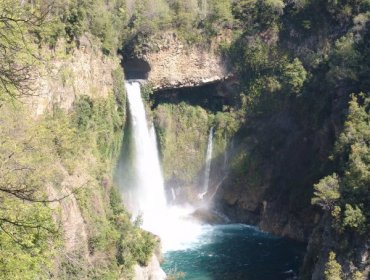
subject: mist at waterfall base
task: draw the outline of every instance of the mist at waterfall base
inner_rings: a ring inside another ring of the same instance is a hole
[[[275,237],[257,230],[256,228],[244,225],[202,225],[190,217],[195,208],[189,207],[168,206],[166,199],[156,140],[155,130],[152,124],[147,120],[144,104],[141,97],[140,83],[129,81],[126,85],[129,108],[129,116],[130,130],[127,134],[130,141],[123,141],[130,144],[126,157],[130,159],[121,164],[120,170],[122,177],[118,182],[122,190],[125,203],[134,216],[141,215],[143,221],[142,228],[160,236],[165,260],[162,267],[169,275],[178,271],[186,273],[183,279],[195,280],[222,279],[268,280],[293,279],[293,271],[297,271],[302,259],[304,249],[303,245],[288,240]],[[206,167],[210,166],[213,129],[211,128],[208,140]],[[203,199],[204,194],[208,191],[209,175],[209,168],[206,168],[203,188],[199,199]]]
[[[163,180],[158,153],[155,130],[152,123],[148,122],[143,101],[141,95],[140,86],[139,82],[131,81],[126,81],[126,86],[129,109],[129,113],[131,128],[130,135],[132,144],[130,148],[133,150],[129,161],[123,163],[122,174],[130,175],[130,178],[122,178],[119,181],[120,188],[123,189],[123,195],[125,203],[131,213],[135,216],[141,215],[143,223],[142,228],[155,234],[161,238],[162,247],[164,251],[180,249],[186,244],[195,239],[200,234],[201,228],[197,222],[190,218],[194,209],[190,207],[167,206]]]

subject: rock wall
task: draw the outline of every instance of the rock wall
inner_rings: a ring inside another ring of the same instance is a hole
[[[313,185],[326,175],[331,173],[332,163],[329,159],[335,140],[338,136],[342,122],[340,117],[346,105],[346,98],[339,98],[327,101],[326,108],[331,108],[329,113],[322,119],[313,132],[312,127],[314,116],[297,117],[297,112],[288,107],[275,112],[259,116],[249,120],[239,132],[235,139],[235,146],[231,152],[231,158],[237,159],[241,155],[245,156],[240,162],[231,159],[231,170],[229,176],[222,185],[216,199],[216,206],[234,221],[256,224],[263,230],[276,234],[307,242],[313,230],[319,223],[322,213],[310,203],[313,196]]]
[[[305,280],[319,280],[323,279],[328,261],[329,252],[336,252],[336,259],[341,266],[342,272],[342,279],[369,279],[370,275],[369,252],[370,245],[366,235],[360,235],[343,231],[338,237],[338,232],[336,232],[332,225],[332,219],[330,215],[324,214],[318,224],[315,228],[310,238],[300,275],[300,279]],[[362,272],[356,275],[355,273],[360,271]]]
[[[113,92],[114,87],[113,71],[121,67],[119,57],[104,56],[97,44],[86,37],[81,39],[81,47],[72,49],[69,54],[65,54],[66,44],[60,41],[54,50],[44,49],[40,50],[46,62],[39,66],[39,70],[35,75],[35,81],[32,87],[36,92],[30,96],[24,97],[22,101],[29,106],[32,117],[36,119],[54,108],[58,108],[69,111],[78,96],[87,95],[93,99],[106,98]],[[102,230],[99,228],[95,228],[93,223],[85,216],[90,214],[86,209],[93,205],[94,209],[103,221],[110,209],[109,198],[108,177],[94,185],[95,180],[88,171],[97,167],[98,160],[88,155],[86,159],[82,160],[83,164],[78,165],[71,175],[63,166],[59,166],[64,179],[59,189],[52,186],[47,187],[48,196],[52,200],[66,196],[60,201],[52,203],[51,207],[58,210],[55,218],[61,227],[63,250],[57,257],[55,261],[55,273],[74,279],[70,274],[69,267],[75,267],[82,271],[77,272],[76,277],[86,277],[88,270],[92,271],[97,263],[106,262],[106,266],[111,261],[104,252],[92,252],[91,242],[92,232]],[[153,255],[147,267],[142,267],[137,264],[134,268],[134,279],[141,280],[161,280],[167,277],[161,268],[157,257]],[[82,186],[89,189],[92,197],[84,197],[86,205],[82,206],[77,194],[73,193],[76,188]]]
[[[118,58],[105,56],[100,50],[99,45],[91,42],[92,39],[86,36],[81,39],[81,44],[79,48],[75,48],[68,54],[65,53],[66,46],[64,42],[59,42],[56,48],[52,50],[46,49],[41,49],[41,54],[44,58],[45,62],[41,67],[34,84],[35,92],[31,98],[26,98],[25,102],[29,104],[34,115],[38,116],[51,109],[55,106],[67,110],[69,110],[77,96],[82,95],[87,95],[93,98],[106,97],[113,89],[113,84],[112,71],[120,67]]]
[[[319,166],[322,164],[317,157],[327,158],[327,156],[316,152],[318,147],[313,144],[315,137],[304,131],[288,112],[282,112],[277,115],[273,115],[268,118],[254,120],[241,129],[235,139],[235,146],[231,152],[231,168],[229,176],[222,185],[217,195],[215,205],[233,221],[256,224],[263,230],[279,235],[302,241],[307,241],[313,228],[318,221],[314,207],[311,205],[312,185],[317,182],[321,175]],[[242,159],[238,159],[242,154]],[[310,170],[309,175],[306,170]]]
[[[166,276],[165,272],[161,269],[159,260],[158,260],[157,256],[153,255],[147,266],[145,266],[135,265],[134,269],[135,273],[134,280],[165,280]]]
[[[148,80],[154,87],[154,89],[161,89],[185,87],[196,86],[205,84],[225,79],[231,75],[227,68],[227,62],[220,54],[219,49],[220,43],[230,41],[231,35],[225,34],[221,34],[214,39],[209,46],[205,47],[204,46],[188,45],[183,42],[177,37],[175,33],[169,33],[167,32],[150,40],[150,50],[145,52],[140,58],[149,64],[150,68],[148,75]]]

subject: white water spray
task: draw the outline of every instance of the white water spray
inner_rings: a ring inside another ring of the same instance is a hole
[[[143,221],[143,228],[161,237],[162,244],[164,250],[173,250],[178,249],[196,238],[200,234],[201,226],[188,218],[194,209],[188,208],[168,207],[166,201],[163,179],[160,166],[155,131],[153,125],[149,130],[144,104],[141,97],[140,84],[137,82],[126,82],[127,95],[128,99],[130,116],[132,123],[132,134],[135,152],[134,159],[134,171],[135,185],[130,188],[132,190],[129,195],[131,210],[135,216],[141,213]]]
[[[136,173],[136,182],[134,198],[135,209],[134,208],[135,214],[143,214],[144,227],[148,227],[147,223],[151,220],[147,215],[158,215],[163,212],[166,206],[165,196],[163,186],[163,179],[161,175],[158,156],[151,135],[148,128],[144,105],[141,98],[140,85],[138,82],[133,82],[129,83],[126,83],[127,93],[129,104],[129,108],[132,121],[135,155],[134,169]]]
[[[223,171],[226,171],[227,169],[228,158],[229,158],[227,146],[224,153],[223,169]]]
[[[213,132],[214,128],[212,126],[209,133],[207,148],[206,157],[206,164],[204,176],[203,191],[203,192],[199,194],[199,198],[202,199],[203,199],[204,195],[207,194],[209,185],[210,172],[211,166],[212,157],[213,147]]]
[[[173,201],[177,200],[176,199],[176,194],[174,189],[172,188],[171,187],[171,192]]]

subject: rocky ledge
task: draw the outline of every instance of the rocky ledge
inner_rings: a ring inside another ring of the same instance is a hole
[[[134,269],[135,277],[134,275],[134,280],[162,280],[166,279],[166,275],[165,273],[160,266],[160,263],[157,256],[153,254],[153,255],[147,266],[145,266],[135,265]]]
[[[174,88],[191,87],[203,85],[227,79],[231,76],[227,66],[229,62],[220,54],[219,47],[222,42],[229,42],[231,35],[220,34],[214,38],[212,42],[207,46],[189,45],[180,40],[175,33],[168,32],[150,40],[150,46],[138,57],[131,61],[123,61],[125,71],[130,72],[130,67],[136,75],[140,69],[146,72],[144,76],[153,86],[155,90]],[[126,73],[126,77],[131,75]]]

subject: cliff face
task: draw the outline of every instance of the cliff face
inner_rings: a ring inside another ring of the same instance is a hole
[[[143,266],[136,265],[134,269],[135,269],[135,275],[134,280],[165,280],[166,276],[165,272],[161,269],[160,264],[160,263],[157,257],[153,255],[150,261],[147,266],[143,267]]]
[[[339,236],[332,227],[332,216],[325,214],[317,225],[312,233],[308,244],[307,251],[301,271],[301,279],[321,280],[325,273],[329,259],[329,253],[336,249],[337,253],[336,255],[338,263],[341,265],[342,276],[341,274],[342,279],[369,279],[370,266],[368,261],[369,259],[369,243],[366,237],[351,233],[346,233]]]
[[[208,47],[192,45],[187,45],[178,38],[175,33],[167,32],[149,39],[150,42],[148,46],[144,46],[142,53],[137,57],[141,60],[145,62],[140,68],[139,62],[136,63],[136,71],[149,71],[147,77],[148,81],[156,90],[161,89],[175,88],[197,86],[223,80],[231,75],[227,67],[227,63],[220,53],[219,47],[222,42],[226,43],[230,41],[230,35],[226,34],[221,34],[212,40],[211,44]],[[135,68],[135,63],[132,63],[132,68]]]
[[[55,50],[41,49],[46,62],[40,68],[34,86],[35,92],[30,96],[24,98],[24,102],[28,105],[32,116],[36,118],[42,118],[43,114],[51,112],[56,108],[69,112],[74,102],[83,95],[88,96],[93,99],[106,99],[113,91],[113,83],[112,72],[119,67],[118,59],[104,56],[98,48],[88,41],[86,36],[85,43],[79,48],[73,49],[69,55],[65,53],[65,43],[60,41]],[[94,257],[89,251],[92,227],[94,227],[84,214],[80,199],[74,191],[88,182],[92,181],[91,175],[84,169],[95,168],[97,163],[96,159],[86,156],[86,163],[72,172],[61,164],[59,167],[63,175],[62,190],[51,186],[46,189],[51,200],[69,194],[66,198],[57,203],[53,203],[52,207],[56,209],[60,207],[60,213],[58,218],[61,222],[63,235],[64,253],[58,261],[64,262],[63,258],[81,258],[81,262],[88,266],[94,263]],[[102,213],[106,211],[107,206],[97,204],[97,211]],[[102,196],[95,197],[99,201],[106,200],[107,192]]]
[[[263,127],[262,123],[256,123],[257,128],[265,131],[250,130],[236,142],[234,149],[231,153],[231,162],[241,154],[244,154],[246,158],[236,164],[238,171],[232,167],[228,176],[221,186],[215,198],[215,206],[235,222],[239,222],[258,225],[261,229],[277,235],[284,236],[301,241],[307,241],[319,217],[310,203],[311,187],[315,179],[308,177],[304,178],[305,174],[304,168],[300,166],[300,161],[305,160],[309,149],[309,143],[305,144],[302,135],[293,135],[297,132],[287,131],[283,138],[286,143],[279,147],[269,143],[267,158],[261,158],[260,149],[265,145],[262,141],[268,141],[263,134],[273,132],[275,125]],[[296,178],[302,178],[301,182]]]
[[[211,112],[195,106],[181,104],[181,96],[191,95],[191,89],[185,89],[184,93],[174,94],[163,102],[173,104],[159,104],[154,111],[164,161],[163,166],[168,188],[174,189],[178,200],[183,199],[199,202],[198,195],[203,188],[206,147],[210,127],[214,125],[214,147],[208,198],[213,198],[215,208],[229,217],[232,221],[258,225],[262,229],[275,234],[307,242],[313,229],[320,220],[320,212],[311,205],[314,185],[326,173],[328,158],[341,123],[339,116],[344,107],[345,99],[334,99],[337,101],[326,104],[332,108],[331,112],[319,126],[316,133],[312,133],[311,121],[298,116],[294,109],[290,107],[249,119],[238,130],[234,135],[227,133],[229,128],[238,124],[237,115],[223,112]],[[206,96],[207,102],[203,103],[209,107],[215,100],[214,96]],[[233,97],[233,91],[228,90],[226,96]],[[199,100],[203,95],[201,91],[196,93]],[[157,91],[156,96],[162,93]],[[169,189],[169,199],[171,194]]]
[[[50,113],[54,112],[56,116],[47,126],[57,131],[54,142],[60,146],[60,155],[52,167],[59,171],[57,179],[47,184],[46,192],[50,200],[62,199],[50,204],[54,212],[54,217],[60,226],[62,252],[55,256],[53,272],[55,279],[90,279],[94,277],[100,278],[109,274],[110,279],[132,279],[164,279],[165,275],[156,257],[152,256],[147,267],[134,266],[140,261],[132,259],[132,252],[125,252],[125,266],[120,263],[118,248],[126,236],[132,236],[129,242],[134,243],[138,229],[134,228],[124,210],[112,178],[115,161],[118,156],[125,116],[124,107],[123,73],[117,57],[104,56],[96,44],[86,40],[79,48],[73,49],[69,54],[65,54],[65,45],[62,41],[54,51],[42,50],[47,62],[40,67],[40,74],[35,83],[35,95],[24,97],[23,102],[27,105],[34,122],[48,122]],[[91,125],[87,132],[76,119],[84,118],[85,124]],[[72,138],[74,142],[72,154],[63,154],[69,147]],[[123,96],[117,96],[117,78],[122,79],[119,90]],[[76,130],[80,130],[78,136],[74,140]],[[55,109],[60,109],[62,113],[58,114]],[[89,142],[84,142],[86,135]],[[117,104],[117,99],[122,98]]]
[[[118,58],[110,57],[105,56],[96,45],[89,41],[91,38],[85,37],[80,40],[83,42],[79,48],[73,48],[70,54],[65,54],[65,43],[60,41],[56,48],[52,50],[44,49],[41,52],[46,62],[42,66],[38,74],[38,78],[36,80],[34,97],[25,100],[30,106],[35,116],[41,115],[46,111],[56,107],[63,109],[68,111],[78,96],[86,95],[92,98],[106,98],[112,92],[113,86],[113,82],[112,71],[120,67]]]
[[[340,115],[345,107],[346,99],[338,97],[332,100],[328,100],[326,106],[332,108],[329,112],[312,133],[312,117],[302,117],[295,111],[294,106],[260,116],[249,121],[238,133],[235,138],[235,144],[230,153],[235,159],[242,154],[242,160],[236,161],[231,159],[231,169],[228,178],[222,185],[219,193],[216,198],[216,205],[232,218],[238,221],[257,224],[261,229],[280,235],[303,241],[308,241],[312,231],[320,220],[321,212],[310,204],[313,193],[313,187],[331,168],[329,158],[335,139],[338,135],[342,124]]]
[[[312,185],[322,174],[314,173],[305,178],[307,169],[300,161],[309,161],[307,165],[313,165],[315,159],[306,155],[315,154],[314,149],[324,150],[323,146],[332,144],[313,137],[295,118],[291,112],[285,111],[272,116],[252,120],[236,134],[233,149],[230,145],[231,139],[224,134],[227,129],[216,126],[216,146],[220,145],[213,162],[210,187],[215,199],[215,207],[222,211],[234,221],[257,224],[264,230],[303,241],[307,241],[312,230],[319,218],[310,203],[312,192]],[[229,100],[237,97],[238,87],[228,88],[224,80],[231,75],[227,66],[228,62],[216,51],[221,42],[231,42],[229,34],[221,34],[213,40],[209,48],[185,45],[173,33],[166,33],[150,39],[148,43],[142,47],[142,52],[131,66],[137,72],[146,71],[146,77],[156,92],[155,98],[159,100],[154,112],[160,139],[167,185],[174,189],[179,198],[197,201],[197,195],[202,188],[204,168],[203,164],[210,123],[215,119],[210,112],[192,116],[191,109],[175,105],[181,101],[182,96],[191,95],[194,87],[218,81],[221,87],[225,83],[225,99],[219,101],[224,104],[230,104]],[[216,100],[215,96],[209,95],[206,102],[199,104],[207,109]],[[161,106],[161,98],[167,103],[174,103],[172,107]],[[180,155],[175,163],[171,158],[174,154]],[[328,155],[323,153],[317,156],[326,160]],[[200,89],[197,95],[199,100],[203,98]],[[183,92],[176,92],[176,88],[184,87]],[[192,100],[183,99],[195,107]],[[300,185],[294,191],[294,184]],[[186,119],[193,119],[187,124]],[[304,178],[301,183],[297,178]],[[229,167],[224,166],[227,160]],[[240,160],[240,154],[245,158]],[[235,168],[240,170],[234,172]]]

